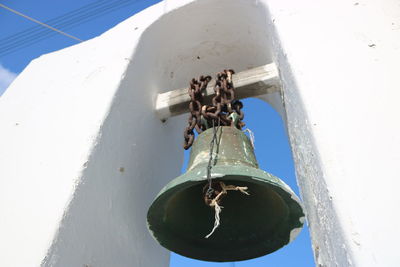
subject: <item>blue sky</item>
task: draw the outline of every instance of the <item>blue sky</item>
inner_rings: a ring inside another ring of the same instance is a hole
[[[111,28],[120,22],[147,7],[159,2],[158,0],[73,0],[67,1],[33,0],[0,0],[0,3],[43,22],[50,21],[49,24],[82,40],[88,40]],[[8,85],[27,65],[33,59],[50,52],[76,44],[77,41],[46,29],[26,19],[16,15],[0,7],[0,23],[1,27],[0,36],[0,96]],[[257,99],[248,99],[244,101],[245,120],[247,127],[253,131],[255,136],[256,155],[261,168],[281,178],[299,195],[295,177],[290,148],[281,118],[269,105]],[[233,266],[240,267],[269,266],[273,267],[288,266],[305,267],[314,266],[308,229],[304,227],[297,239],[287,246],[272,254],[252,260],[234,263],[213,263],[191,260],[175,254],[171,255],[171,267],[181,267],[185,266],[198,267],[224,267]],[[185,156],[187,161],[187,152]]]

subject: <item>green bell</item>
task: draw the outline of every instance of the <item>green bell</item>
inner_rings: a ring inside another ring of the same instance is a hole
[[[211,170],[211,176],[213,184],[223,181],[224,184],[248,188],[249,196],[238,191],[228,191],[221,200],[220,225],[209,238],[204,238],[213,228],[215,217],[215,210],[204,202],[204,189],[208,187],[207,172],[207,167],[209,163],[210,143],[215,135],[212,128],[201,133],[195,141],[192,147],[189,164],[186,173],[174,179],[163,188],[149,208],[147,216],[148,228],[153,237],[164,247],[183,256],[206,261],[215,261],[219,262],[247,260],[271,253],[292,241],[301,230],[304,220],[304,213],[298,198],[288,186],[280,179],[266,172],[259,169],[250,140],[243,132],[233,127],[217,127],[217,144],[214,148],[214,155],[217,159]]]

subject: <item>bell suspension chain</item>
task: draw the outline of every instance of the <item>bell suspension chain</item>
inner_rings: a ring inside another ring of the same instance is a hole
[[[198,80],[194,78],[190,81],[188,92],[191,100],[189,106],[190,114],[188,118],[188,124],[184,132],[184,144],[183,146],[185,150],[189,149],[192,145],[195,138],[194,130],[195,128],[198,134],[214,125],[229,126],[236,127],[241,130],[246,124],[243,122],[244,114],[242,110],[243,106],[242,102],[238,100],[235,100],[234,88],[232,80],[233,70],[225,70],[217,74],[214,88],[215,96],[212,98],[211,105],[206,105],[203,103],[204,93],[211,78],[210,76],[201,76]]]
[[[211,78],[210,76],[201,76],[197,81],[194,77],[190,82],[190,85],[188,90],[191,100],[189,106],[190,114],[188,118],[188,124],[184,132],[184,144],[183,146],[185,150],[189,149],[193,143],[195,135],[194,132],[194,128],[199,134],[206,128],[201,122],[201,113],[203,97],[203,92],[206,88]]]
[[[207,184],[204,188],[204,200],[206,204],[215,210],[215,218],[213,230],[204,238],[209,238],[220,225],[220,214],[222,210],[222,206],[220,206],[221,199],[226,195],[228,190],[232,190],[239,191],[244,194],[249,195],[247,191],[248,187],[243,187],[231,185],[225,185],[222,181],[213,183],[211,173],[212,168],[217,162],[218,147],[219,143],[217,134],[221,126],[229,126],[241,129],[246,125],[243,123],[244,114],[242,110],[243,106],[242,102],[235,99],[234,87],[232,80],[233,70],[225,70],[217,74],[214,89],[215,96],[212,98],[211,105],[205,105],[203,102],[203,95],[211,78],[210,76],[202,76],[197,80],[193,78],[190,83],[188,92],[191,100],[189,106],[190,114],[188,120],[188,124],[184,132],[184,149],[188,150],[192,145],[195,139],[194,128],[199,135],[203,131],[209,128],[213,127],[213,136],[210,145],[209,159],[207,167]],[[214,152],[215,146],[217,153]]]

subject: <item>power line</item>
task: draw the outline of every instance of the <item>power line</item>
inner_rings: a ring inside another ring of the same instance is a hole
[[[67,16],[66,18],[61,20],[56,18],[51,20],[55,22],[59,20],[59,23],[52,24],[56,27],[64,30],[69,26],[71,26],[67,28],[71,28],[76,25],[72,24],[79,24],[83,20],[87,20],[91,17],[96,17],[105,13],[108,13],[114,10],[113,7],[116,5],[120,5],[121,0],[108,3],[104,6],[97,7],[100,5],[94,6],[90,6],[90,9],[86,8],[82,11],[75,12],[71,16]],[[22,47],[26,47],[41,40],[45,39],[55,33],[53,33],[47,29],[39,28],[39,32],[24,35],[19,38],[5,42],[0,45],[0,54],[2,55],[10,53],[21,48]],[[133,1],[131,0],[122,0],[122,4],[127,1]],[[77,17],[73,16],[80,15]],[[60,16],[65,17],[65,15]]]
[[[2,4],[0,4],[0,7],[4,7],[3,8],[8,10],[16,14],[25,18],[41,25],[59,33],[65,36],[76,40],[80,42],[82,42],[84,41],[80,39],[64,32],[57,29],[51,26],[41,22],[28,16],[17,11],[6,6]]]
[[[7,38],[0,40],[0,56],[8,54],[25,47],[38,42],[49,37],[55,33],[47,29],[37,26],[30,28],[33,30],[26,30],[13,35],[17,37],[11,38],[7,37]],[[101,7],[104,3],[104,1],[97,1],[97,2],[90,4],[53,19],[49,20],[54,26],[61,29],[66,30],[63,26],[67,26],[71,24],[76,24],[80,22],[83,14],[83,16],[87,16],[89,11],[92,14],[102,10],[104,14],[104,8],[108,9],[110,5],[105,6]],[[78,15],[82,15],[76,21],[74,17]],[[107,0],[105,3],[109,3]],[[111,6],[115,3],[114,1]],[[4,39],[9,39],[8,41],[6,40]]]
[[[45,31],[39,33],[39,34],[19,40],[13,43],[6,45],[2,47],[0,45],[0,56],[3,56],[9,54],[43,40],[49,37],[54,34],[52,31],[45,30]],[[111,12],[118,9],[122,7],[122,6],[116,8],[104,10],[101,12],[96,14],[89,17],[85,17],[77,21],[67,22],[68,23],[62,25],[64,29],[67,29],[72,28],[95,18]]]
[[[61,16],[48,20],[48,22],[53,22],[53,25],[58,28],[64,30],[72,28],[86,22],[114,11],[131,4],[137,4],[145,0],[118,0],[120,1],[108,2],[98,1],[69,12]],[[37,26],[0,40],[0,57],[9,54],[45,39],[54,34],[54,32],[41,28],[37,32]],[[26,33],[26,35],[22,35],[22,33]],[[6,40],[5,43],[1,41]]]
[[[92,8],[89,10],[84,10],[82,15],[82,11],[74,14],[73,15],[62,20],[58,22],[53,23],[54,27],[56,27],[60,29],[64,29],[71,28],[76,25],[72,24],[79,24],[83,20],[85,21],[90,20],[91,17],[97,17],[104,14],[111,12],[117,9],[123,7],[120,5],[125,5],[127,1],[129,2],[133,0],[119,0],[109,3],[105,6],[101,6],[98,8]],[[45,35],[49,35],[49,30],[41,28],[39,32],[31,34],[29,33],[22,36],[19,36],[13,40],[8,41],[0,40],[1,45],[0,46],[0,51],[6,50],[10,47],[14,47],[18,45],[21,41],[23,44],[28,40],[32,38],[36,38]],[[52,19],[53,21],[57,21],[56,19]],[[80,15],[77,17],[73,16]]]
[[[104,2],[108,2],[108,0],[99,0],[101,1],[92,2],[86,5],[74,10],[68,12],[62,15],[52,19],[44,21],[44,23],[57,27],[57,23],[59,23],[63,21],[61,20],[67,19],[74,16],[86,11],[86,10],[95,8],[100,5]],[[29,28],[11,35],[4,38],[0,40],[0,43],[8,42],[12,40],[20,38],[22,35],[22,37],[35,32],[43,30],[43,29],[40,25],[36,25]]]

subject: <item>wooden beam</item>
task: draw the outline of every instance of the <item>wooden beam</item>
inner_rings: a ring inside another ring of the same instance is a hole
[[[280,90],[280,83],[279,74],[275,64],[273,63],[236,73],[231,77],[235,88],[235,98],[238,99],[248,98],[276,92]],[[170,117],[189,112],[189,107],[190,98],[188,94],[188,88],[184,88],[159,94],[157,97],[155,110],[159,118],[163,121]],[[207,104],[211,103],[211,100],[214,95],[214,90],[215,80],[211,80],[204,94],[204,103]]]

